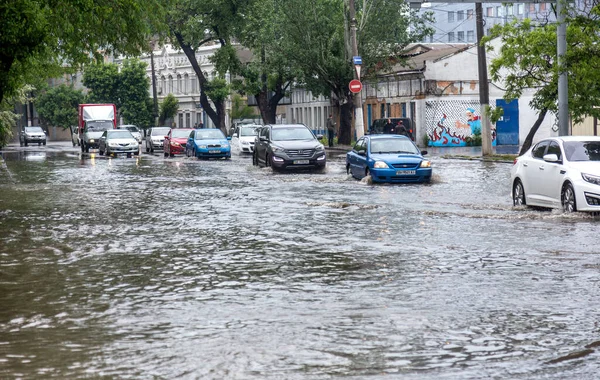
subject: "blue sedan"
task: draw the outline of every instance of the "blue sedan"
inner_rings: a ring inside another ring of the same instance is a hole
[[[366,135],[357,141],[352,151],[346,153],[346,165],[347,173],[358,179],[371,175],[373,182],[407,183],[420,182],[430,182],[432,173],[431,162],[422,156],[428,152],[419,150],[412,140],[405,136],[395,135]]]
[[[194,129],[189,136],[186,145],[186,154],[188,157],[207,158],[231,158],[231,150],[230,143],[221,130],[217,129]]]

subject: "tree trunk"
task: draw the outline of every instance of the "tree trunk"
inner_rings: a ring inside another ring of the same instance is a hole
[[[523,155],[527,150],[531,147],[533,139],[536,133],[544,119],[547,112],[547,108],[543,108],[540,112],[536,121],[530,130],[524,141],[524,142],[519,153],[519,156]]]
[[[340,118],[338,136],[338,144],[346,145],[350,145],[352,140],[351,132],[352,126],[352,118],[354,109],[354,105],[350,96],[347,102],[341,105],[340,110]]]
[[[205,87],[208,81],[201,69],[195,55],[195,49],[192,48],[190,44],[186,43],[180,32],[173,32],[180,46],[186,55],[192,66],[199,80],[200,88],[200,102],[204,110],[216,126],[224,133],[228,135],[225,122],[226,118],[225,101],[217,101],[213,100],[212,105],[205,93]]]

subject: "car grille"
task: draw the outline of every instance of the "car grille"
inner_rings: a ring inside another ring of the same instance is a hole
[[[396,169],[400,169],[413,170],[418,168],[418,164],[396,163],[398,164],[393,164],[392,167]]]
[[[221,144],[210,144],[209,143],[208,148],[220,148],[221,146]]]
[[[291,158],[307,158],[312,157],[314,153],[314,149],[307,149],[303,150],[286,150],[287,155]]]

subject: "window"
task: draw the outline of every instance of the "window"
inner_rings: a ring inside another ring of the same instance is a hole
[[[508,16],[512,16],[514,13],[514,9],[512,4],[511,4],[507,6],[507,14]]]
[[[455,41],[455,37],[454,32],[449,32],[448,35],[448,42],[453,42]]]
[[[524,4],[520,3],[521,4],[517,4],[517,13],[518,15],[522,15],[524,12]]]
[[[473,42],[475,41],[474,32],[472,29],[471,31],[467,31],[467,42]]]
[[[459,31],[457,35],[458,35],[458,41],[460,42],[464,42],[464,31]]]
[[[489,17],[493,17],[494,15],[494,8],[492,7],[487,7],[486,10],[486,16]]]
[[[540,3],[539,5],[539,9],[540,13],[542,11],[546,11],[546,3]]]
[[[547,151],[546,154],[556,154],[558,158],[558,160],[561,160],[562,158],[561,151],[560,147],[558,143],[554,141],[552,141],[549,146]]]
[[[181,128],[183,127],[183,113],[179,113],[179,120],[178,127]]]
[[[542,159],[546,148],[549,142],[547,141],[542,141],[535,146],[532,152],[533,157],[536,158]]]
[[[496,6],[496,12],[498,17],[503,17],[504,15],[504,11],[502,6],[498,6],[497,8]]]
[[[429,42],[432,43],[433,43],[433,35],[430,35],[429,38]]]
[[[473,9],[469,9],[468,11],[467,9],[467,18],[468,20],[473,19],[473,13],[474,13]]]
[[[448,12],[448,22],[454,22],[454,13],[455,12],[452,11]]]
[[[191,127],[191,118],[190,113],[186,113],[186,127],[189,128]]]
[[[185,94],[189,93],[188,92],[189,75],[187,73],[184,75],[183,92]]]
[[[529,6],[529,13],[535,13],[536,9],[535,8],[535,3],[530,3]]]
[[[457,11],[457,21],[462,21],[464,18],[464,12],[462,9],[461,11]]]

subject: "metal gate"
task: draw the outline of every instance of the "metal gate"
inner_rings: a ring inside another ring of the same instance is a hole
[[[504,111],[503,116],[496,122],[497,145],[519,145],[519,119],[518,100],[514,100],[507,102],[503,99],[496,99],[496,107],[502,107]]]

